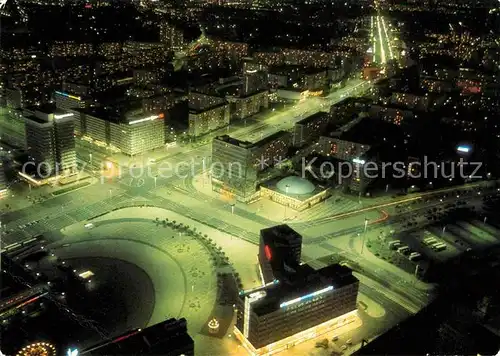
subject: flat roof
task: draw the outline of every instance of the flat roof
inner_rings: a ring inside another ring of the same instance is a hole
[[[291,133],[287,131],[283,130],[280,130],[270,135],[265,137],[260,140],[253,143],[254,148],[255,147],[259,147],[267,143],[275,140],[280,137],[289,135],[290,137],[291,135]]]
[[[283,304],[319,291],[335,290],[358,282],[358,279],[354,276],[349,268],[336,264],[328,266],[318,270],[314,270],[310,265],[297,265],[295,274],[290,274],[287,278],[279,281],[279,283],[271,285],[265,289],[266,293],[265,297],[252,303],[253,311],[258,315],[265,315],[280,309]]]
[[[296,124],[305,124],[315,120],[322,117],[326,117],[328,114],[328,113],[320,111],[304,118],[296,122]]]
[[[222,102],[224,103],[216,104],[211,106],[207,106],[200,109],[192,108],[193,107],[188,107],[189,111],[189,113],[197,114],[209,111],[225,106],[230,105],[226,102]]]
[[[301,202],[305,201],[319,194],[326,190],[326,188],[322,188],[316,185],[314,187],[314,191],[302,194],[296,194],[289,192],[287,193],[278,188],[278,184],[280,183],[281,179],[273,179],[273,180],[262,183],[261,186],[284,196],[287,196]]]

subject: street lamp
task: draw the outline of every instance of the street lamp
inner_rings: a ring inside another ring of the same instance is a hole
[[[233,215],[234,213],[235,204],[231,204],[231,211]]]
[[[361,253],[362,255],[363,253],[365,242],[366,235],[368,223],[369,220],[366,218],[365,217],[364,226],[364,231],[362,240]]]
[[[152,177],[154,178],[154,186],[156,189],[157,185],[157,176]]]

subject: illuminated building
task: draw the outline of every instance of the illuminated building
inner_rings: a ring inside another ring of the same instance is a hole
[[[289,207],[297,211],[302,211],[311,207],[326,199],[330,196],[329,190],[322,187],[317,186],[311,182],[304,178],[296,176],[289,176],[278,180],[274,179],[261,184],[260,189],[260,196],[267,198],[282,205]]]
[[[279,131],[254,143],[238,140],[225,135],[214,138],[212,145],[212,189],[222,194],[228,190],[235,195],[238,200],[244,201],[248,201],[257,196],[258,192],[256,191],[257,185],[263,178],[259,174],[286,159],[288,149],[291,145],[291,133],[284,131]],[[266,179],[270,179],[269,175]]]
[[[81,128],[80,121],[81,121],[80,114],[77,110],[72,109],[80,109],[88,107],[88,100],[85,100],[82,96],[78,95],[73,95],[66,92],[60,91],[56,91],[54,94],[54,100],[58,109],[64,110],[69,112],[73,112],[76,122],[76,132],[81,132]]]
[[[248,93],[245,89],[245,85],[248,86],[248,83],[243,84],[242,92],[239,87],[233,87],[234,90],[230,91],[230,88],[224,92],[226,99],[230,104],[231,117],[236,120],[245,118],[254,115],[263,110],[268,108],[268,90]],[[248,80],[248,76],[244,79]]]
[[[26,137],[25,124],[23,116],[22,109],[6,109],[9,111],[5,114],[0,116],[0,137],[2,141],[14,147],[19,147],[24,149],[26,145]]]
[[[420,110],[424,111],[428,109],[431,103],[431,96],[427,93],[423,93],[419,95],[414,93],[394,92],[390,99],[390,104],[397,106],[402,106],[409,109],[413,109]]]
[[[44,175],[52,176],[57,175],[72,173],[76,167],[76,159],[74,135],[74,114],[57,109],[46,109],[36,108],[32,110],[26,110],[25,114],[26,142],[29,154],[33,161],[34,165]]]
[[[57,354],[56,347],[53,345],[49,343],[45,342],[38,342],[31,344],[24,347],[24,348],[17,352],[16,356],[56,356]]]
[[[343,160],[350,161],[353,159],[358,158],[369,150],[371,146],[355,142],[352,142],[336,138],[321,136],[319,142],[318,147],[318,152],[322,155]]]
[[[327,126],[329,122],[331,117],[329,114],[322,112],[318,112],[299,121],[294,125],[293,141],[293,145],[299,147],[311,142],[319,138],[322,132]]]
[[[183,47],[183,32],[182,30],[167,22],[160,25],[160,41],[164,43],[167,47],[167,49],[175,49]]]
[[[400,107],[396,107],[388,105],[372,105],[369,112],[371,117],[375,117],[387,122],[392,123],[399,126],[407,122],[413,122],[411,121],[419,116],[412,110],[404,109]]]
[[[363,70],[363,78],[366,80],[374,80],[378,78],[380,74],[380,68],[376,67],[364,67]]]
[[[124,114],[103,110],[97,108],[80,111],[81,124],[83,136],[91,139],[99,145],[105,146],[109,146],[120,151],[125,154],[132,156],[163,146],[165,142],[164,113],[147,112],[141,108]]]
[[[259,253],[258,256],[260,268],[262,273],[261,277],[263,285],[272,282],[279,277],[274,274],[279,272],[284,268],[282,264],[286,263],[291,266],[295,266],[301,263],[302,236],[286,224],[265,228],[260,231]]]
[[[323,69],[311,68],[306,68],[303,72],[302,83],[301,87],[305,90],[314,91],[319,91],[323,90],[326,86],[327,82],[327,71]]]
[[[226,41],[218,39],[212,39],[211,43],[216,56],[220,57],[224,57],[235,60],[240,60],[248,55],[248,49],[249,45],[247,43],[233,42]]]
[[[251,354],[267,355],[279,352],[299,343],[318,336],[331,330],[355,321],[357,310],[356,304],[359,282],[353,275],[349,268],[338,265],[333,265],[316,270],[305,264],[300,264],[301,236],[285,224],[261,231],[259,251],[259,263],[262,274],[262,287],[240,292],[237,310],[237,320],[234,335]]]
[[[23,93],[21,89],[19,88],[5,88],[6,106],[9,108],[18,109],[24,107],[23,97]]]
[[[188,120],[189,122],[189,135],[195,137],[202,135],[221,127],[229,125],[230,119],[230,107],[226,100],[222,98],[201,93],[190,92],[188,96],[189,116]]]
[[[145,355],[150,354],[154,355],[175,356],[183,355],[188,356],[194,356],[194,343],[187,331],[187,323],[184,318],[178,319],[172,318],[148,327],[144,329],[134,329],[116,337],[111,340],[107,340],[81,351],[93,355]]]
[[[134,69],[133,73],[133,77],[134,81],[137,85],[144,86],[152,83],[156,83],[158,82],[160,78],[160,72],[154,69]]]
[[[118,123],[110,122],[110,143],[114,146],[122,151],[122,153],[132,156],[138,154],[163,146],[165,141],[164,118],[163,114],[146,115],[142,114],[134,117],[128,117],[126,122],[122,122]]]
[[[5,173],[5,166],[4,168],[3,163],[0,162],[0,199],[7,196],[8,191],[7,187],[7,183]]]
[[[221,136],[213,139],[212,146],[212,189],[217,192],[223,194],[227,191],[236,196],[238,200],[249,201],[256,195],[257,175],[258,171],[254,162],[251,148],[252,144],[250,142],[240,141],[227,136]]]

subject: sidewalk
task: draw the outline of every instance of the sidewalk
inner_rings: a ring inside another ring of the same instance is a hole
[[[85,176],[70,183],[62,185],[60,184],[46,185],[39,187],[34,187],[23,181],[10,186],[8,195],[0,201],[0,211],[3,213],[11,212],[29,207],[44,202],[54,197],[53,193],[67,189],[86,181],[90,183],[87,187],[97,182],[96,179],[85,173]],[[68,190],[68,193],[74,192],[82,188],[77,188],[74,190]]]

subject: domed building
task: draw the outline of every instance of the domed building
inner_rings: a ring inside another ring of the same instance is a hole
[[[323,187],[315,185],[315,184],[305,178],[293,175],[283,178],[277,180],[273,180],[263,184],[260,189],[260,195],[278,203],[286,206],[298,211],[304,210],[324,200],[329,197],[329,190]]]

